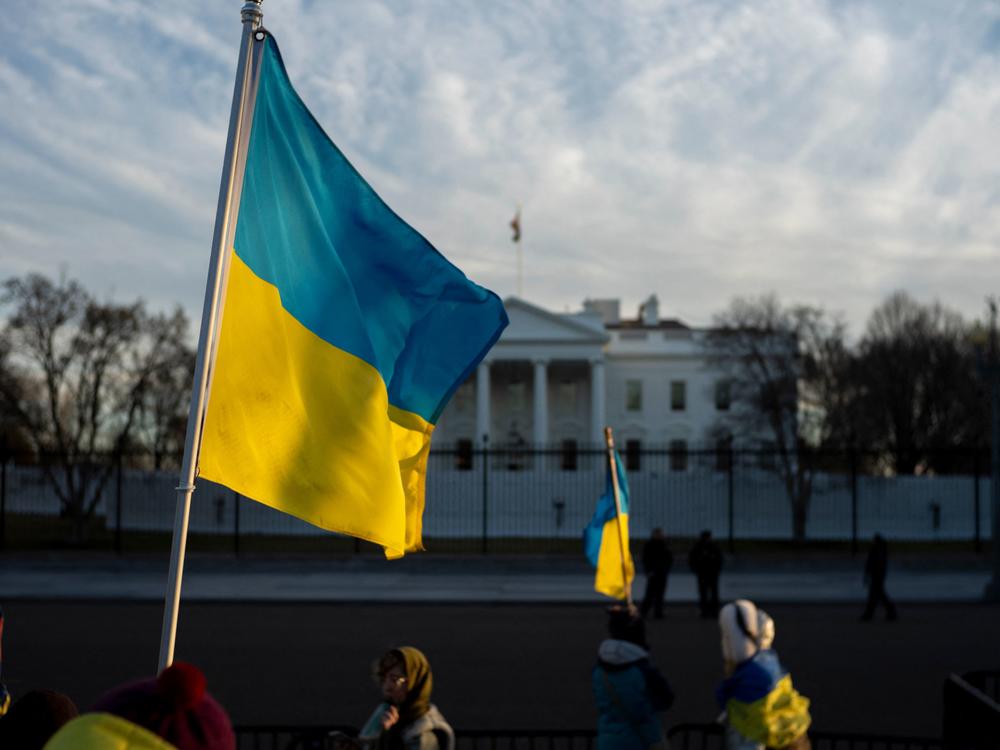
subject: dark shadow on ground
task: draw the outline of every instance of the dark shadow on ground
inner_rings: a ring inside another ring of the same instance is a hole
[[[193,604],[181,607],[177,657],[203,666],[211,689],[239,723],[360,723],[379,698],[370,676],[371,660],[392,645],[413,644],[427,652],[435,671],[435,701],[455,726],[470,728],[586,728],[595,726],[589,674],[605,624],[601,606],[254,604]],[[813,700],[814,726],[821,729],[931,736],[941,733],[941,686],[948,672],[1000,667],[1000,606],[974,605],[903,606],[899,623],[858,623],[859,605],[762,605],[777,621],[776,647],[800,691]],[[157,656],[162,606],[151,604],[5,601],[4,679],[15,696],[40,686],[66,692],[85,708],[107,687],[154,672]],[[692,605],[667,606],[666,619],[648,624],[654,656],[679,696],[666,722],[709,721],[717,714],[712,691],[721,674],[717,625],[698,619]]]

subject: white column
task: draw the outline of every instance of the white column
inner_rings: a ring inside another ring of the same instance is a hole
[[[605,372],[603,359],[592,359],[590,363],[591,369],[591,439],[595,446],[603,445],[604,441],[603,430],[606,422],[605,405]]]
[[[491,415],[490,410],[490,362],[483,361],[478,365],[476,383],[476,428],[475,445],[482,447],[483,435],[490,436]]]
[[[533,402],[533,440],[536,447],[545,447],[549,441],[547,395],[547,362],[543,360],[534,360]]]

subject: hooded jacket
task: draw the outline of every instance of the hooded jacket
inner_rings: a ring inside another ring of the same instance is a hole
[[[597,750],[644,750],[663,739],[662,726],[656,714],[669,708],[675,697],[667,681],[650,661],[648,651],[630,641],[607,639],[600,644],[597,663],[592,671],[592,686],[599,713]]]
[[[80,716],[63,726],[46,744],[44,750],[176,750],[176,747],[144,728],[112,714],[104,713],[89,713]]]

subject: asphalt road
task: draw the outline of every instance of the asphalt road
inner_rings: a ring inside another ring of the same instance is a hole
[[[240,724],[361,724],[380,697],[369,675],[373,659],[392,645],[415,644],[429,655],[435,678],[434,701],[457,728],[588,728],[596,724],[588,676],[605,623],[601,606],[469,605],[402,605],[193,603],[182,606],[176,658],[197,663],[208,673],[209,688]],[[762,605],[776,619],[776,647],[799,690],[813,701],[814,728],[937,737],[941,726],[941,686],[948,672],[1000,667],[1000,606],[969,604],[904,606],[898,623],[859,623],[857,605]],[[143,603],[4,600],[5,618],[3,677],[15,696],[35,686],[65,691],[84,708],[108,687],[155,671],[162,606]],[[721,676],[718,628],[713,622],[699,620],[690,604],[668,607],[666,620],[649,623],[654,657],[679,695],[665,722],[710,721],[717,713],[712,690]]]

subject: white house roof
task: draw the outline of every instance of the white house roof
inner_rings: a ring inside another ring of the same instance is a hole
[[[599,318],[595,316],[592,322],[577,315],[553,313],[516,297],[508,297],[504,303],[510,322],[496,345],[535,343],[582,344],[603,346],[609,339]]]

